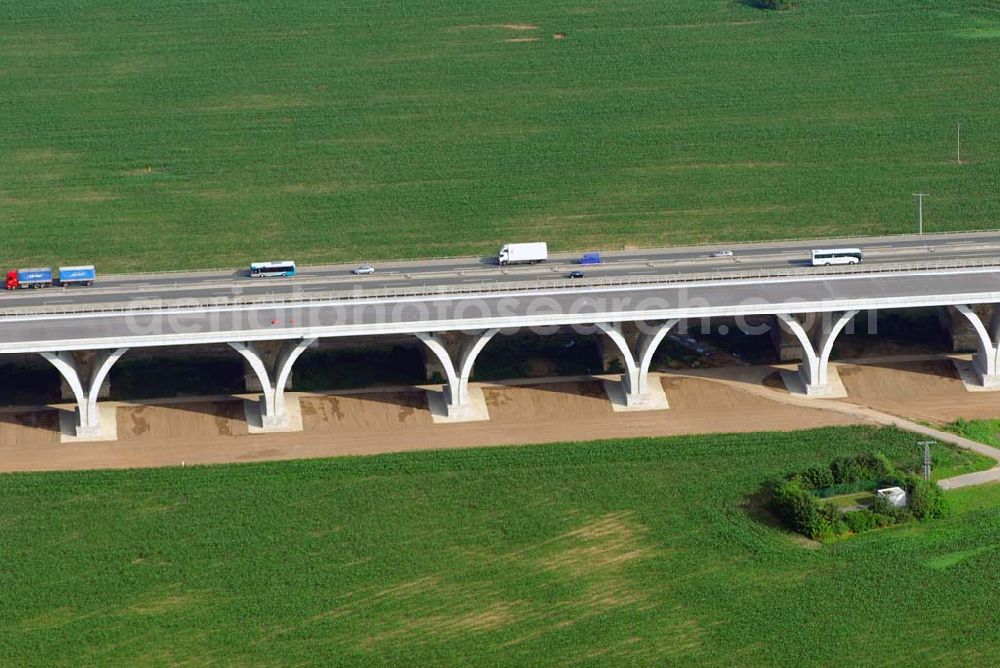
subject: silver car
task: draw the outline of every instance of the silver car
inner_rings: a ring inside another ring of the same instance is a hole
[[[371,266],[367,265],[362,265],[353,270],[353,274],[358,275],[369,275],[375,273],[375,269]]]

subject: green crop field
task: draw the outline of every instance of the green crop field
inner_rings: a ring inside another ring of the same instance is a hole
[[[9,266],[93,260],[106,270],[240,266],[252,259],[290,258],[305,262],[492,253],[502,241],[545,239],[556,249],[594,249],[703,241],[914,231],[914,192],[929,192],[925,217],[928,231],[998,227],[1000,168],[1000,5],[994,0],[949,3],[909,0],[862,3],[802,0],[789,12],[759,10],[751,0],[546,0],[389,2],[290,0],[78,0],[21,0],[0,4],[0,261]],[[955,134],[961,122],[965,163],[955,163]]]
[[[1000,419],[991,419],[969,420],[961,419],[946,426],[949,430],[971,439],[996,447],[1000,447]]]
[[[766,480],[844,454],[877,449],[915,464],[920,457],[919,437],[901,432],[857,427],[778,434],[724,435],[488,449],[198,468],[0,476],[0,665],[355,664],[524,664],[899,665],[988,665],[1000,662],[1000,485],[947,493],[955,512],[946,519],[880,531],[828,545],[808,544],[763,518],[755,498]],[[958,472],[989,464],[938,446],[934,458]]]

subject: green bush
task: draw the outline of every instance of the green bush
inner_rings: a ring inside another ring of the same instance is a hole
[[[906,483],[906,487],[908,498],[908,507],[914,518],[921,520],[941,517],[948,513],[947,502],[940,487],[935,483],[924,480],[916,476],[908,476]]]
[[[780,482],[775,489],[773,499],[775,511],[785,524],[797,532],[812,538],[818,537],[829,530],[829,524],[819,512],[819,505],[816,499],[804,489],[799,481],[794,480]]]
[[[887,517],[891,517],[895,522],[896,516],[896,512],[900,509],[890,503],[888,499],[883,496],[876,496],[875,501],[872,505],[872,512],[873,512],[879,515],[884,515]]]
[[[895,507],[884,497],[878,495],[872,505],[871,509],[874,513],[891,517],[895,517]]]
[[[793,4],[791,0],[757,0],[757,6],[764,9],[777,10],[787,10],[792,8]]]
[[[882,453],[878,452],[872,453],[864,453],[860,454],[855,458],[859,471],[860,477],[864,479],[880,479],[895,473],[895,468],[886,456]]]
[[[877,452],[873,453],[863,453],[853,457],[839,457],[832,462],[830,467],[835,484],[845,484],[865,480],[875,481],[892,476],[896,473],[896,469],[884,454]]]
[[[886,528],[892,526],[896,523],[895,517],[892,515],[888,515],[879,513],[875,513],[875,519],[877,528]]]
[[[829,502],[821,505],[819,511],[820,520],[818,530],[812,537],[815,538],[825,539],[843,535],[849,532],[849,528],[845,521],[843,512],[834,504]]]
[[[885,523],[879,526],[887,526],[895,524],[901,524],[912,520],[914,516],[911,510],[907,507],[898,507],[894,506],[884,497],[878,496],[870,509],[875,513],[886,518]]]
[[[822,504],[808,491],[803,486],[799,480],[785,480],[775,487],[773,498],[774,510],[788,527],[812,539],[827,539],[846,534],[850,530],[839,508],[831,503]]]
[[[877,497],[871,508],[877,528],[885,528],[897,524],[897,517],[896,508],[889,503],[884,497]]]
[[[859,481],[862,477],[862,471],[854,457],[839,457],[831,463],[830,467],[835,484],[843,484]]]
[[[834,485],[834,480],[833,475],[829,467],[823,466],[816,466],[804,470],[800,475],[804,487],[811,489],[825,488]]]
[[[778,483],[774,489],[772,500],[773,509],[778,516],[790,526],[794,527],[796,523],[795,519],[796,513],[796,503],[804,491],[799,480],[787,480]]]
[[[871,510],[864,509],[862,510],[851,511],[844,514],[844,521],[853,533],[861,533],[873,530],[879,527],[878,516]]]
[[[902,507],[896,508],[895,518],[897,524],[901,524],[909,522],[913,520],[914,516],[911,510],[907,505]]]
[[[894,471],[881,477],[878,482],[877,487],[881,488],[894,486],[901,487],[905,489],[907,477],[906,474],[898,471]]]

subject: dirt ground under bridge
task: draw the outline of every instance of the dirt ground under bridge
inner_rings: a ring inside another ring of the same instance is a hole
[[[777,366],[722,368],[663,375],[660,379],[670,401],[670,410],[618,413],[613,411],[601,380],[584,378],[536,380],[483,386],[491,417],[490,421],[435,425],[427,408],[427,392],[417,388],[397,388],[375,391],[299,395],[304,432],[249,435],[244,418],[242,398],[224,397],[121,403],[117,411],[118,441],[60,444],[58,409],[4,409],[0,414],[0,471],[60,470],[184,465],[368,454],[461,447],[525,444],[639,436],[786,430],[857,423],[865,418],[823,409],[823,399],[808,407],[783,403]],[[849,398],[842,400],[920,421],[947,422],[959,418],[1000,417],[1000,393],[966,391],[948,359],[925,359],[913,361],[839,365],[838,369]]]

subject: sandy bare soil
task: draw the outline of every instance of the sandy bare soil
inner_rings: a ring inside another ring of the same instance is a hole
[[[56,411],[0,414],[0,471],[140,467],[365,454],[458,447],[524,444],[623,437],[789,429],[849,423],[851,418],[818,410],[783,405],[705,380],[673,377],[662,379],[672,407],[665,411],[614,413],[600,381],[546,383],[528,386],[488,386],[485,391],[491,421],[454,424],[434,424],[426,407],[426,393],[419,390],[324,396],[302,395],[303,433],[248,435],[240,401],[178,402],[121,406],[118,410],[118,442],[59,444]]]
[[[970,392],[966,391],[952,363],[945,360],[856,366],[844,365],[839,367],[840,376],[847,391],[849,401],[918,421],[941,423],[950,422],[959,418],[980,419],[1000,417],[1000,392]]]
[[[326,395],[300,394],[304,432],[253,436],[247,432],[241,400],[171,401],[128,404],[118,407],[118,442],[60,444],[57,411],[8,410],[0,413],[0,471],[145,467],[366,454],[474,446],[511,445],[621,437],[795,429],[851,423],[858,418],[822,409],[822,399],[812,408],[786,404],[747,391],[762,384],[773,388],[780,383],[774,370],[766,367],[740,367],[706,372],[738,382],[726,384],[688,375],[670,375],[660,378],[672,407],[666,411],[614,413],[600,380],[540,382],[528,385],[487,385],[485,395],[491,418],[486,422],[435,425],[427,408],[427,394],[420,389]],[[949,361],[920,361],[871,365],[839,365],[839,373],[849,394],[848,401],[916,420],[945,422],[960,418],[1000,417],[1000,393],[966,392]]]

